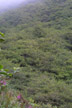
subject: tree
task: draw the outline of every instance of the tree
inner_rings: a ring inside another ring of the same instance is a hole
[[[39,27],[35,27],[33,32],[34,36],[39,38],[44,37],[45,37],[46,33],[44,32],[43,28]]]

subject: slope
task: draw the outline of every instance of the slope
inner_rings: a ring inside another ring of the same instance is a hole
[[[49,104],[53,106],[58,106],[58,108],[66,108],[72,107],[71,100],[72,100],[71,95],[72,89],[72,85],[71,81],[72,77],[72,1],[70,0],[38,0],[40,1],[30,3],[25,5],[22,4],[21,6],[13,10],[11,10],[1,16],[0,17],[0,31],[6,34],[6,38],[4,43],[0,45],[1,46],[0,59],[0,63],[2,63],[5,67],[12,71],[13,71],[13,67],[20,67],[20,72],[15,75],[10,83],[16,89],[21,90],[26,97],[30,97],[29,96],[33,97],[36,102],[42,103],[43,108],[48,108]],[[27,95],[25,92],[26,91],[27,91]],[[45,106],[43,106],[44,102]]]

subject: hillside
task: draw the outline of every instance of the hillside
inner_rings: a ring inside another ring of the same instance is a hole
[[[39,0],[35,3],[34,0],[28,4],[24,5],[23,3],[18,7],[4,13],[0,16],[0,31],[4,33],[6,37],[4,42],[0,44],[1,49],[0,56],[0,63],[4,65],[4,69],[5,68],[9,69],[12,73],[14,67],[19,67],[21,71],[15,74],[10,82],[11,87],[15,89],[20,90],[23,94],[23,95],[27,97],[32,97],[35,101],[36,102],[42,104],[42,108],[49,108],[49,105],[55,106],[52,108],[72,108],[72,57],[72,0]]]

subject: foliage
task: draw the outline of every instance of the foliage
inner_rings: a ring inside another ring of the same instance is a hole
[[[40,37],[38,38],[42,37],[45,37],[46,34],[44,33],[43,29],[42,29],[39,27],[35,27],[33,33],[33,35],[36,37]]]
[[[4,35],[4,34],[0,32],[0,42],[4,41],[4,37],[3,39]]]
[[[38,0],[38,2],[31,2],[30,4],[22,5],[19,7],[13,10],[11,10],[7,12],[0,16],[0,31],[6,34],[6,38],[3,44],[1,42],[0,47],[1,47],[0,56],[0,64],[4,65],[4,69],[6,68],[10,70],[10,72],[15,73],[15,74],[12,79],[12,80],[9,81],[10,85],[8,86],[14,89],[19,90],[23,94],[26,99],[31,98],[36,102],[34,103],[38,103],[42,106],[39,107],[46,108],[67,108],[72,108],[72,95],[71,97],[72,91],[72,41],[72,1],[70,0]],[[3,36],[0,37],[3,38]]]

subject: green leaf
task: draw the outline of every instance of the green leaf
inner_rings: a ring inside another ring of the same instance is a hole
[[[11,76],[10,77],[14,75],[10,73],[7,73],[7,76]]]
[[[0,42],[3,42],[5,40],[2,38],[0,38]]]
[[[1,33],[0,31],[0,36],[4,37],[4,33]]]
[[[0,32],[0,42],[3,42],[4,40],[4,34]]]
[[[10,70],[7,69],[3,69],[7,72]]]
[[[11,73],[1,72],[0,73],[1,74],[3,75],[10,76],[11,78],[12,74]]]
[[[0,70],[4,68],[2,67],[4,66],[0,65]]]
[[[0,72],[0,74],[7,75],[7,73],[5,72]]]

